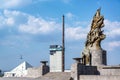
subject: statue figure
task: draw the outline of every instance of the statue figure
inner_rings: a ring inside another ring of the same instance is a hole
[[[86,64],[90,63],[90,57],[89,57],[91,49],[92,50],[97,50],[102,49],[101,46],[101,42],[104,38],[105,39],[106,36],[104,35],[102,30],[101,29],[103,26],[104,28],[104,18],[102,15],[101,17],[100,10],[99,8],[93,18],[90,31],[89,32],[87,36],[87,39],[85,43],[85,47],[83,52],[82,52],[84,56],[85,54],[86,58],[85,61],[86,59]]]

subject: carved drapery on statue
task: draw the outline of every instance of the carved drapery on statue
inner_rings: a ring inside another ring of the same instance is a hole
[[[104,18],[102,15],[101,17],[100,10],[99,8],[93,18],[90,31],[89,32],[87,36],[87,39],[85,43],[85,47],[83,53],[82,51],[83,63],[86,64],[90,64],[91,56],[90,55],[90,51],[93,50],[102,50],[101,46],[101,42],[104,38],[105,39],[106,36],[104,35],[102,30],[101,29],[103,26],[104,28]]]

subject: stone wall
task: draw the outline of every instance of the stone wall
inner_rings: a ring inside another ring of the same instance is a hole
[[[79,80],[120,80],[120,76],[116,75],[112,76],[114,75],[110,76],[112,75],[80,75],[79,78]]]
[[[28,68],[27,72],[27,76],[25,77],[30,77],[34,78],[42,76],[41,72],[41,68],[39,67],[37,68]]]
[[[71,78],[75,79],[74,80],[90,80],[88,79],[92,80],[119,80],[120,78],[120,77],[117,76],[120,76],[120,66],[92,66],[84,65],[80,63],[74,63],[73,65],[72,63],[71,72]],[[109,79],[109,76],[113,76],[112,77]],[[84,76],[86,76],[86,78],[84,79]],[[92,76],[87,76],[90,75]],[[82,79],[81,77],[82,75]]]
[[[45,75],[39,78],[41,79],[38,80],[70,80],[70,72],[50,72]]]
[[[101,76],[102,75],[119,75],[120,77],[120,66],[103,66],[105,67],[101,67],[103,68],[99,70]]]
[[[78,75],[79,77],[78,72],[78,67],[79,63],[74,63],[73,65],[72,63],[71,70],[71,78],[73,78],[75,80],[79,80],[79,79]]]
[[[100,74],[98,70],[97,71],[97,66],[87,66],[80,63],[74,63],[73,65],[72,63],[71,70],[71,77],[75,80],[79,80],[79,75],[99,75]]]
[[[78,65],[78,74],[81,75],[99,75],[100,74],[98,70],[97,71],[97,66],[90,66],[82,65]]]
[[[28,68],[27,71],[27,76],[25,77],[37,78],[42,76],[49,72],[49,67],[47,66],[42,65],[42,66],[35,68]]]

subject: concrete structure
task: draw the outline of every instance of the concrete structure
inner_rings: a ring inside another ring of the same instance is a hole
[[[109,75],[101,75],[103,76],[95,75],[80,75],[79,78],[79,80],[120,80],[120,76],[118,75],[110,76],[112,75],[107,76]]]
[[[0,78],[0,80],[70,80],[70,73],[68,72],[51,72],[49,73],[48,73],[45,75],[41,77],[36,78],[32,78],[22,77],[8,77],[10,78],[6,77]]]
[[[101,49],[99,50],[93,50],[90,52],[91,56],[91,65],[93,66],[106,65],[107,65],[106,51]]]
[[[27,74],[26,77],[36,78],[41,77],[49,72],[49,67],[50,66],[46,65],[47,61],[41,61],[42,65],[40,67],[34,68],[36,67],[32,68],[28,68],[27,70]]]
[[[4,77],[25,77],[27,74],[27,70],[28,68],[32,68],[32,66],[27,62],[25,61],[19,65],[11,71],[10,72],[6,72],[4,73]]]
[[[71,77],[75,80],[89,80],[90,77],[90,80],[113,80],[111,79],[115,80],[119,80],[120,78],[120,66],[92,66],[81,64],[79,61],[77,64],[77,62],[73,64],[72,63],[71,70]],[[87,77],[89,78],[85,78],[85,76]],[[110,77],[112,78],[109,78]]]
[[[62,62],[62,58],[63,60],[62,55],[62,46],[56,45],[50,45],[50,72],[62,72],[62,64],[63,66]]]

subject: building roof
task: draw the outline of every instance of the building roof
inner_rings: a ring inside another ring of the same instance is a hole
[[[25,61],[12,70],[10,71],[12,72],[16,72],[20,71],[27,70],[27,68],[29,68],[34,67],[32,65]]]
[[[19,65],[15,68],[9,72],[5,72],[4,75],[4,77],[23,77],[27,75],[27,70],[28,68],[32,68],[32,65],[25,61]]]

